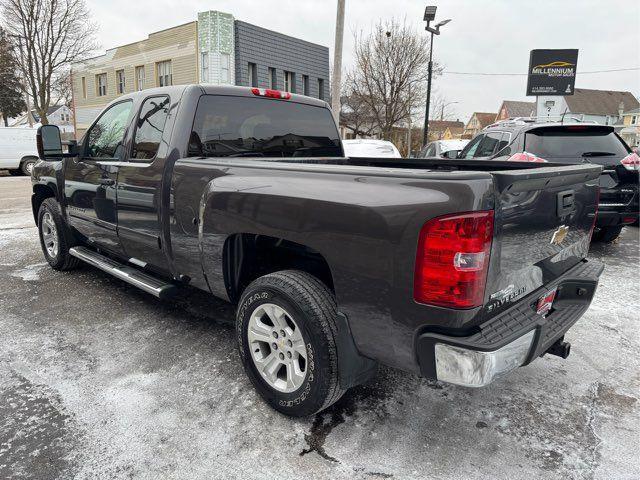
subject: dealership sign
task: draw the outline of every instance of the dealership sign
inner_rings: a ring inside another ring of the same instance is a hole
[[[530,54],[530,58],[527,87],[527,95],[531,96],[542,95],[554,95],[558,96],[573,95],[574,90],[578,53],[578,49],[562,49],[546,50],[532,50]]]

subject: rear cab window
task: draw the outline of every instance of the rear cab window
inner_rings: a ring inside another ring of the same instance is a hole
[[[607,165],[617,164],[619,160],[629,153],[626,147],[610,128],[603,128],[596,126],[577,125],[550,127],[535,129],[525,133],[524,150],[545,159],[555,159],[564,163],[579,163],[586,162]]]
[[[226,157],[342,157],[343,153],[337,129],[330,111],[326,108],[290,101],[234,96],[203,95],[199,101],[190,138],[188,152],[189,156]]]

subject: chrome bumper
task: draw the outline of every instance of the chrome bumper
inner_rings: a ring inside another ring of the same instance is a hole
[[[534,340],[534,329],[524,335],[494,351],[478,351],[441,343],[435,343],[435,350],[436,375],[438,380],[468,387],[481,387],[490,383],[494,380],[523,365],[528,357]]]

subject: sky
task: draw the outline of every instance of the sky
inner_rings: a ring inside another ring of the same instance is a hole
[[[445,72],[518,73],[525,74],[518,76],[480,76],[446,73],[434,80],[433,89],[448,102],[458,102],[447,108],[453,117],[466,121],[474,111],[497,112],[503,100],[535,100],[525,96],[526,80],[530,50],[542,48],[579,48],[577,87],[630,91],[640,98],[640,70],[583,75],[579,72],[640,67],[640,0],[428,0],[424,2],[413,0],[346,0],[343,70],[349,68],[353,61],[354,33],[368,32],[378,21],[393,18],[405,20],[421,34],[426,35],[422,19],[426,3],[438,5],[436,20],[451,19],[434,42],[434,60],[443,65]],[[329,47],[332,63],[337,1],[333,0],[278,0],[272,3],[251,0],[86,0],[97,26],[97,37],[104,49],[144,39],[151,32],[195,20],[199,11],[218,10],[233,14],[237,19]]]

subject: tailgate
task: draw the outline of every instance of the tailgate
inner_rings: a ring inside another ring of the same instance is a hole
[[[496,199],[495,212],[495,233],[485,295],[485,303],[489,312],[498,311],[555,279],[585,258],[589,250],[590,234],[597,209],[598,181],[602,167],[594,165],[572,165],[531,169],[493,172]]]

